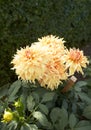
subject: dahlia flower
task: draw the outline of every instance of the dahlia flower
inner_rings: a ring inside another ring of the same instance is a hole
[[[62,39],[64,38],[60,38],[52,35],[47,35],[49,36],[42,37],[41,39],[39,38],[38,40],[41,44],[46,45],[50,45],[51,46],[55,44],[57,44],[63,46],[64,46],[64,42],[66,42]]]
[[[37,46],[30,46],[32,47],[27,46],[26,48],[21,48],[19,51],[18,49],[16,54],[15,54],[13,59],[11,63],[12,63],[14,67],[12,68],[15,69],[16,73],[20,79],[21,78],[23,80],[28,80],[26,81],[30,80],[28,81],[32,82],[30,81],[35,82],[36,78],[38,81],[42,76],[44,73],[45,69],[45,65],[48,61],[49,59],[49,55],[47,49],[48,48],[42,48],[44,47],[38,48],[35,47]]]
[[[46,66],[46,70],[43,77],[42,78],[39,82],[40,82],[41,86],[45,87],[46,88],[50,88],[52,90],[57,89],[59,84],[62,83],[62,80],[66,80],[67,78],[67,73],[66,73],[64,64],[62,63],[60,58],[59,57],[57,58],[51,57],[54,58],[50,60],[50,61]]]
[[[37,46],[36,47],[38,46],[43,47],[41,46],[46,47],[50,48],[49,49],[49,53],[53,54],[52,55],[52,57],[55,56],[53,57],[58,57],[62,59],[61,61],[63,62],[64,61],[64,57],[66,54],[67,49],[66,48],[64,45],[65,41],[64,42],[63,38],[60,38],[52,35],[48,35],[48,36],[43,37],[40,39],[41,38],[37,39],[40,41],[33,43]]]
[[[73,75],[76,71],[82,73],[83,75],[83,71],[82,68],[86,68],[86,67],[89,62],[90,61],[88,61],[86,56],[84,56],[83,51],[81,51],[78,49],[72,48],[74,49],[70,49],[67,53],[65,61],[66,61],[66,68],[70,69],[69,70],[69,75]]]
[[[63,53],[65,50],[64,42],[66,42],[62,39],[64,38],[60,38],[52,35],[47,35],[49,36],[42,37],[41,39],[37,39],[40,41],[36,43],[41,45],[39,46],[48,46],[50,48],[50,52],[56,52],[54,53],[58,52],[56,53],[60,52],[60,54],[64,54]]]

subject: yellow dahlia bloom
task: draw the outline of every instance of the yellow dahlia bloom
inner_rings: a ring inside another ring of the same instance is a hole
[[[36,45],[40,45],[42,47],[43,46],[47,47],[48,46],[50,54],[51,52],[52,54],[53,55],[59,57],[62,59],[64,59],[64,57],[66,53],[67,50],[65,46],[64,47],[65,40],[64,42],[63,38],[61,38],[51,35],[47,35],[49,36],[42,37],[41,39],[37,39],[40,41],[35,43]]]
[[[40,82],[41,86],[45,87],[46,88],[50,88],[52,90],[57,89],[59,84],[63,82],[61,81],[67,79],[67,74],[65,70],[65,67],[63,61],[64,58],[63,58],[66,53],[66,47],[64,45],[65,40],[64,42],[63,39],[64,38],[59,38],[55,36],[51,35],[48,36],[44,37],[40,38],[42,39],[37,39],[40,41],[36,43],[35,42],[36,46],[38,45],[42,47],[43,46],[47,46],[49,48],[48,51],[50,54],[51,58],[49,57],[50,59],[46,66],[46,70],[43,76],[39,82]]]
[[[60,59],[60,58],[54,58],[50,60],[50,61],[46,66],[47,68],[44,74],[44,75],[40,81],[39,81],[41,85],[42,86],[46,88],[50,88],[52,90],[57,89],[59,84],[62,83],[62,80],[66,80],[67,78],[67,73],[65,72],[65,68],[64,63],[63,65]]]
[[[83,51],[81,51],[78,49],[72,48],[74,49],[70,49],[67,53],[66,60],[65,58],[66,64],[66,68],[70,69],[69,70],[69,75],[73,75],[76,71],[79,72],[81,72],[83,75],[83,71],[82,68],[86,68],[86,65],[89,63],[86,56],[84,56]]]
[[[28,80],[34,82],[36,78],[38,81],[42,76],[45,70],[45,65],[48,61],[49,59],[48,55],[49,56],[47,49],[47,48],[40,47],[40,46],[36,48],[36,46],[32,45],[34,46],[29,47],[28,45],[26,48],[21,48],[19,51],[18,49],[16,54],[15,54],[13,59],[11,63],[14,65],[13,69],[15,69],[16,73],[20,79],[21,78],[23,80]]]
[[[37,39],[39,40],[38,44],[40,44],[42,46],[48,46],[50,49],[50,51],[56,51],[54,52],[59,51],[61,53],[63,53],[65,49],[64,42],[66,42],[62,39],[64,38],[60,38],[52,35],[47,35],[49,36],[42,37],[41,39]]]
[[[48,35],[48,36],[43,37],[40,39],[41,38],[38,39],[41,44],[44,45],[48,45],[53,46],[51,45],[57,44],[63,46],[64,46],[64,42],[66,42],[62,39],[64,38],[60,38],[52,35]]]
[[[9,111],[7,111],[5,110],[3,117],[3,122],[10,122],[13,118],[13,113]]]

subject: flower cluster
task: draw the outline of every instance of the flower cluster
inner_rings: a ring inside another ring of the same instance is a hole
[[[23,111],[24,109],[23,104],[19,99],[17,102],[16,100],[14,104],[13,105],[13,111],[11,108],[5,109],[4,113],[3,114],[2,122],[9,123],[12,121],[20,122],[18,121],[22,122],[26,119],[24,117],[23,113],[24,115]]]
[[[15,69],[17,76],[23,80],[29,81],[35,83],[35,80],[38,80],[41,86],[46,87],[44,88],[49,88],[52,90],[56,89],[61,82],[62,84],[62,80],[66,80],[68,77],[69,76],[73,75],[76,71],[79,72],[81,72],[83,75],[83,71],[82,68],[85,68],[88,63],[89,63],[86,56],[84,56],[83,51],[81,51],[78,49],[72,48],[68,50],[64,45],[65,40],[64,42],[63,38],[60,38],[52,35],[48,35],[50,36],[43,37],[40,39],[38,39],[38,42],[33,43],[30,47],[28,46],[24,47],[26,48],[21,48],[19,51],[18,49],[16,54],[15,54],[13,59],[11,63],[14,65],[13,69]]]

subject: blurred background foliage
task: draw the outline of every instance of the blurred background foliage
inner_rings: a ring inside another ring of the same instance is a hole
[[[63,38],[67,41],[66,44],[69,48],[69,46],[81,47],[91,42],[91,0],[14,0],[0,0],[0,86],[7,83],[15,81],[17,78],[12,70],[10,70],[11,66],[10,62],[12,58],[12,57],[16,51],[16,49],[28,45],[30,45],[32,42],[37,41],[37,38],[51,34],[56,35],[60,37],[65,37]]]

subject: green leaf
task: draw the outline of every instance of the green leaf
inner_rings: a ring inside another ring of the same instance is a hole
[[[9,89],[9,95],[10,93],[11,95],[15,88],[19,89],[17,88],[21,87],[21,80],[18,80],[13,83],[12,84]]]
[[[47,102],[53,100],[55,93],[53,92],[48,92],[46,93],[45,93],[41,102]]]
[[[66,110],[67,109],[62,108],[61,111],[61,118],[59,123],[61,128],[64,129],[68,123],[68,114]]]
[[[27,107],[29,111],[33,110],[33,109],[35,105],[34,98],[33,99],[32,95],[29,95],[27,98]]]
[[[50,117],[53,123],[53,125],[54,123],[56,127],[64,129],[65,125],[66,126],[68,122],[68,115],[67,111],[63,108],[62,109],[58,108],[53,108],[53,109],[50,114]]]
[[[9,123],[8,128],[10,130],[15,130],[16,129],[18,124],[17,123],[16,121],[13,121]]]
[[[19,130],[38,130],[37,126],[32,124],[33,125],[30,125],[26,123],[22,126],[21,125],[21,129]]]
[[[76,83],[74,87],[76,91],[79,91],[77,92],[81,91],[81,87],[88,85],[86,84],[88,83],[84,81],[80,81]]]
[[[88,95],[91,99],[91,88],[89,89],[88,90]]]
[[[7,95],[9,84],[8,84],[4,85],[4,86],[0,88],[0,98],[1,98],[6,95]]]
[[[91,119],[91,105],[88,106],[84,109],[83,114],[86,118]]]
[[[32,95],[36,103],[39,103],[39,96],[36,92],[32,92]]]
[[[12,101],[15,99],[16,95],[19,90],[21,86],[21,82],[22,81],[18,80],[16,81],[11,85],[8,93],[9,95],[9,99],[7,100]]]
[[[2,130],[7,130],[7,124],[3,123],[2,128]]]
[[[69,117],[69,124],[70,128],[74,128],[75,124],[76,126],[77,120],[74,114],[72,113]]]
[[[32,124],[33,125],[30,125],[31,130],[38,130],[38,127],[37,126]]]
[[[85,103],[91,104],[91,98],[89,98],[87,94],[82,92],[78,93],[78,94],[81,100],[87,102]]]
[[[90,89],[91,85],[91,79],[87,79],[86,81],[88,86],[89,86]],[[91,71],[91,67],[90,70]],[[90,73],[91,76],[91,72]]]
[[[75,130],[91,130],[91,123],[87,121],[80,121],[76,126],[74,129]]]
[[[63,98],[62,106],[63,108],[68,109],[68,102],[64,99]]]
[[[58,121],[61,117],[61,109],[57,107],[55,108],[53,108],[50,114],[50,117],[53,123],[53,124]],[[54,113],[55,113],[55,114],[54,115]]]
[[[35,111],[33,114],[33,117],[37,119],[40,123],[41,125],[47,127],[47,128],[51,128],[52,127],[50,122],[48,120],[46,116],[40,112],[39,111]]]
[[[47,106],[43,104],[39,104],[39,107],[42,112],[47,115],[48,115],[49,110],[48,110]]]
[[[87,85],[87,82],[85,81],[80,81],[76,83],[75,86],[76,87],[77,86],[82,87]]]

